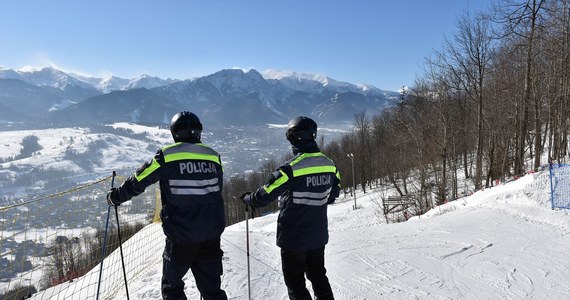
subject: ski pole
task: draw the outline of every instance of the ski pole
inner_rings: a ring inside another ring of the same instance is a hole
[[[247,274],[248,280],[247,278],[248,284],[248,299],[251,300],[251,294],[250,275],[250,260],[249,241],[249,224],[248,226],[249,212],[248,205],[246,204],[245,212],[246,222],[246,237],[247,267]]]
[[[120,230],[119,220],[118,209],[116,205],[115,208],[115,213],[117,222],[117,226],[119,243],[120,252],[122,265],[123,272],[125,284],[127,300],[129,300],[129,294],[128,289],[126,272],[124,260],[122,245],[121,233]]]
[[[108,208],[106,221],[104,238],[102,251],[99,276],[98,282],[96,299],[99,300],[101,282],[103,269],[103,264],[106,252],[107,243],[108,227],[109,222],[110,208],[111,207],[109,204]],[[114,186],[114,181],[116,174],[114,170],[112,174],[111,184],[111,188],[115,187]]]

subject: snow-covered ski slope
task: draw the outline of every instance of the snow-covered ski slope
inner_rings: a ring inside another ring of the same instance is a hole
[[[386,223],[379,204],[381,192],[375,191],[357,195],[358,210],[352,210],[353,201],[351,197],[339,198],[339,203],[329,206],[330,241],[326,248],[326,266],[336,299],[570,299],[570,212],[550,210],[548,172],[527,175],[515,181],[477,192],[471,196],[437,207],[426,214],[403,223]],[[252,299],[289,299],[282,279],[279,249],[275,244],[275,236],[277,213],[249,220]],[[230,299],[247,299],[247,271],[245,221],[227,228],[222,236],[222,247],[225,252],[222,285]],[[161,264],[157,263],[129,283],[130,299],[160,299]],[[188,299],[200,299],[190,272],[185,279]],[[162,239],[149,239],[147,245],[162,244]],[[126,299],[125,292],[121,289],[114,299]],[[156,261],[160,260],[161,251],[155,251]],[[135,238],[146,238],[140,235]]]

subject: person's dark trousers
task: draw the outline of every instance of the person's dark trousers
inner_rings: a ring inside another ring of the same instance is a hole
[[[200,293],[205,300],[227,300],[227,295],[221,288],[221,276],[223,272],[222,263],[222,257],[223,253],[220,247],[220,238],[193,244],[175,244],[167,238],[163,256],[162,293],[162,298],[166,300],[177,299],[187,299],[184,293],[184,282],[182,279],[190,268],[195,278],[197,287]]]
[[[297,251],[281,250],[282,268],[285,282],[288,289],[289,298],[292,300],[305,300],[312,299],[310,294],[305,285],[305,275],[311,281],[316,300],[334,300],[333,293],[326,274],[326,270],[324,264],[324,247],[315,250],[307,251]]]

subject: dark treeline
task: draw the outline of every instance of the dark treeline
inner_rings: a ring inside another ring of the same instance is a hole
[[[570,48],[570,0],[498,0],[488,11],[459,16],[454,34],[446,39],[440,50],[434,51],[426,60],[424,71],[413,87],[403,89],[400,101],[390,108],[370,117],[362,112],[354,117],[354,130],[322,147],[323,152],[334,160],[342,174],[342,187],[349,188],[353,185],[351,158],[354,162],[356,185],[365,191],[375,184],[388,183],[401,195],[413,195],[422,210],[461,196],[465,193],[491,186],[495,181],[520,176],[531,170],[536,171],[548,161],[561,161],[568,153],[568,135],[570,127]],[[258,187],[274,168],[274,163],[268,163],[260,172],[239,178],[231,178],[225,188],[227,199]],[[243,206],[229,212],[238,217],[243,214]]]

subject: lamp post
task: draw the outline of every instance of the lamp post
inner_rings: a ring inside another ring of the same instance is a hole
[[[355,210],[357,206],[356,205],[356,187],[355,180],[354,163],[354,157],[353,153],[350,153],[346,155],[351,159],[352,170],[353,188],[354,204],[353,209]]]

